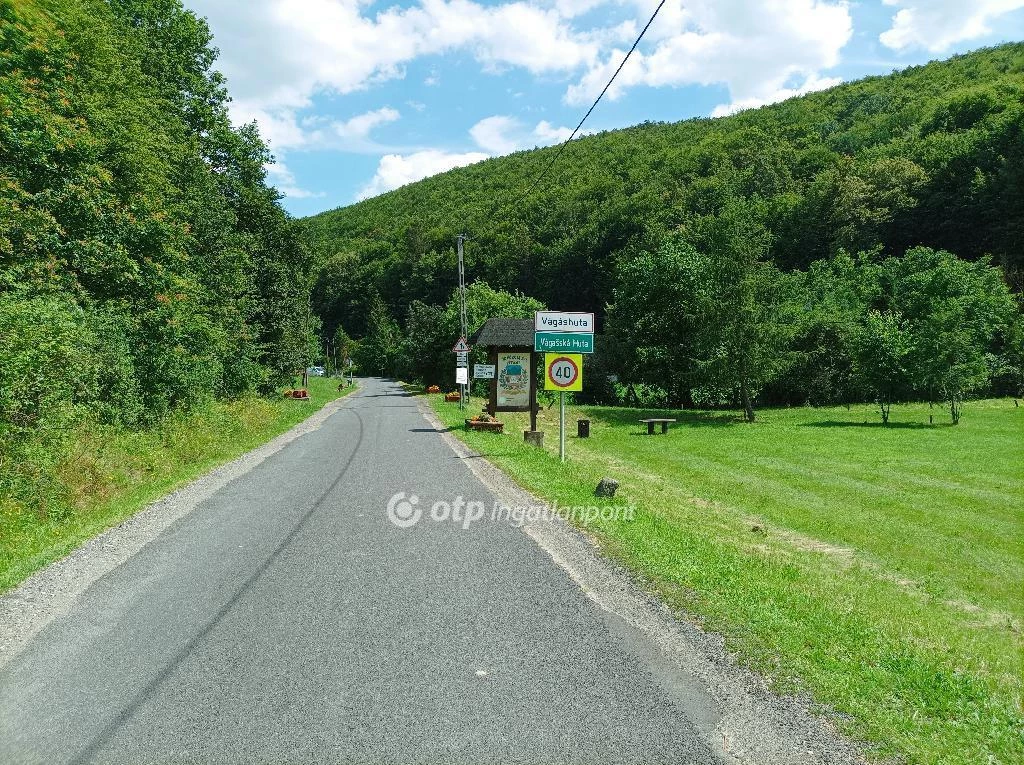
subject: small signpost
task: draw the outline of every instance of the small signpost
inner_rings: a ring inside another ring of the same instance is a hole
[[[457,369],[456,370],[456,384],[460,386],[460,410],[465,408],[467,396],[468,376],[468,356],[470,348],[465,336],[461,336],[455,344],[452,349],[456,356]]]
[[[545,390],[557,390],[559,394],[559,452],[561,461],[565,462],[565,392],[582,391],[583,371],[583,354],[566,354],[546,353],[545,358],[545,367],[544,386]]]
[[[559,451],[561,461],[565,462],[565,392],[582,391],[583,354],[594,353],[595,318],[593,313],[582,312],[538,311],[534,317],[534,351],[545,353],[545,371],[544,384],[545,390],[557,390],[559,394],[559,418],[560,422]]]
[[[548,311],[535,312],[534,322],[535,332],[534,350],[538,352],[552,353],[559,352],[573,354],[588,354],[594,352],[594,341],[595,321],[593,313]]]
[[[492,364],[475,364],[473,367],[473,379],[494,379],[496,372],[496,365]]]
[[[540,332],[535,334],[535,351],[548,353],[559,352],[586,354],[594,353],[594,338],[593,334],[577,333],[562,333]]]

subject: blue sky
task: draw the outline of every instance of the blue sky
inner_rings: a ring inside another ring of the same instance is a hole
[[[423,0],[401,3],[366,0],[185,0],[186,6],[208,19],[221,54],[217,66],[227,75],[235,122],[257,120],[278,161],[269,171],[270,179],[285,195],[284,206],[297,217],[342,206],[459,165],[563,140],[596,96],[652,12],[658,0]],[[871,74],[879,74],[987,45],[1024,38],[1024,0],[668,0],[639,48],[585,127],[590,130],[616,129],[648,120],[665,121],[729,113]]]

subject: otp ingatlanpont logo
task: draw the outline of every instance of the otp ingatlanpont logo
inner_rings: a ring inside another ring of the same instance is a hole
[[[405,492],[398,492],[391,497],[387,504],[387,515],[389,520],[399,528],[408,528],[414,526],[420,519],[422,515],[422,508],[418,507],[419,499],[417,495],[411,495],[407,498]]]

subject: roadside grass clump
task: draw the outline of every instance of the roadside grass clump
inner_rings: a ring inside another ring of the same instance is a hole
[[[28,465],[34,479],[50,489],[36,501],[17,501],[10,495],[0,498],[0,592],[9,590],[35,571],[75,549],[79,544],[132,515],[149,503],[215,467],[237,457],[304,420],[328,402],[353,390],[350,386],[338,392],[336,379],[310,378],[308,400],[249,395],[233,400],[208,402],[186,413],[171,413],[149,428],[132,429],[86,421],[78,424],[59,441],[61,451],[53,448]]]
[[[464,432],[458,407],[431,396],[430,403],[458,436],[535,494],[565,506],[606,502],[635,505],[635,520],[595,521],[584,529],[608,555],[630,568],[642,583],[685,617],[725,636],[728,647],[785,693],[808,692],[845,733],[864,741],[871,758],[897,757],[913,763],[1010,763],[1024,761],[1024,587],[1024,412],[1007,399],[969,402],[959,425],[930,425],[928,405],[893,405],[890,425],[882,426],[871,407],[766,409],[753,425],[729,413],[574,406],[568,419],[591,418],[591,439],[569,438],[567,465],[557,460],[557,411],[542,410],[539,427],[549,434],[543,451],[522,444],[525,415],[502,414],[508,436]],[[667,435],[647,436],[637,419],[666,415],[681,420]],[[596,500],[591,492],[603,475],[621,481],[615,500]]]

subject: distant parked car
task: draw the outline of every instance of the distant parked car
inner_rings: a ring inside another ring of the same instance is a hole
[[[324,367],[314,366],[307,369],[307,375],[315,377],[321,377],[325,376],[325,371]]]

